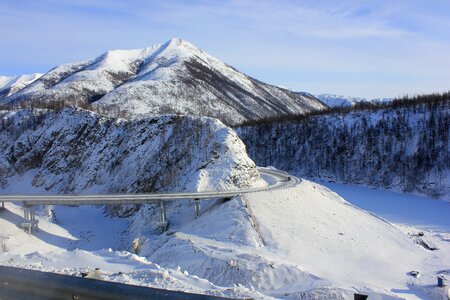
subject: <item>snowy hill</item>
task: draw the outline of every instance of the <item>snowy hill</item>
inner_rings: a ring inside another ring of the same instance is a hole
[[[247,156],[244,145],[233,131],[216,119],[184,117],[172,115],[142,119],[138,121],[105,118],[91,112],[73,108],[69,108],[53,113],[49,113],[33,120],[33,115],[26,115],[27,111],[5,114],[2,119],[9,118],[13,122],[0,132],[0,155],[3,159],[0,166],[3,182],[3,192],[18,179],[14,176],[32,175],[33,186],[41,187],[50,193],[142,192],[175,190],[180,191],[198,191],[213,187],[217,189],[226,189],[251,186],[259,177],[254,164]],[[28,125],[24,123],[27,119],[31,120]]]
[[[119,109],[127,112],[134,116],[174,113],[215,117],[229,124],[237,124],[244,121],[276,116],[297,114],[327,108],[314,97],[263,83],[244,74],[204,52],[188,42],[178,39],[173,39],[165,43],[143,49],[109,51],[93,60],[77,63],[61,65],[53,69],[25,88],[1,100],[1,104],[12,104],[24,101],[45,102],[64,101],[75,105],[84,102],[92,103],[96,109],[104,111]]]
[[[319,99],[324,103],[330,107],[341,107],[352,106],[356,104],[357,102],[366,101],[366,99],[362,98],[357,98],[338,95],[332,94],[318,94],[314,96]]]
[[[363,102],[381,103],[386,102],[392,101],[392,99],[390,98],[376,98],[370,99],[357,97],[353,97],[331,94],[325,93],[327,94],[321,94],[313,95],[317,98],[330,107],[342,107],[353,106],[358,103]]]
[[[37,117],[26,111],[7,113],[1,117],[10,119],[6,128],[0,131],[0,193],[8,194],[111,193],[167,192],[225,190],[255,186],[262,184],[260,177],[255,165],[247,156],[244,145],[237,136],[235,132],[216,119],[206,118],[181,117],[174,115],[141,119],[137,121],[105,118],[91,112],[73,108],[67,108],[57,112],[44,114]],[[108,207],[108,213],[112,215],[127,216],[135,214],[140,224],[134,228],[139,231],[150,231],[159,229],[154,222],[145,223],[147,219],[156,218],[160,207],[151,204],[138,206],[122,206]],[[193,217],[193,203],[180,201],[168,203],[169,217],[174,214],[179,217]],[[138,213],[141,209],[144,212],[142,216]]]
[[[259,165],[270,165],[309,178],[373,186],[401,191],[422,193],[434,197],[450,200],[450,170],[449,161],[450,151],[448,142],[450,134],[450,101],[444,99],[440,102],[430,103],[418,103],[414,105],[398,104],[394,107],[384,107],[372,110],[360,110],[316,116],[285,122],[277,122],[241,127],[237,131],[246,145],[250,157]]]
[[[43,74],[38,73],[34,73],[34,74],[9,77],[5,76],[0,76],[0,101],[5,98],[11,95],[24,88],[36,80],[40,78]]]

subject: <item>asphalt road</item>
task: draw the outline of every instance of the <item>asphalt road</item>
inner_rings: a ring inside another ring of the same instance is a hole
[[[270,185],[263,187],[224,191],[189,192],[171,193],[152,193],[130,194],[107,194],[85,195],[0,195],[0,202],[23,202],[27,205],[113,205],[136,204],[150,203],[154,202],[176,200],[181,200],[226,198],[244,194],[272,190],[292,186],[297,184],[302,180],[282,171],[263,168],[258,168],[261,175]]]

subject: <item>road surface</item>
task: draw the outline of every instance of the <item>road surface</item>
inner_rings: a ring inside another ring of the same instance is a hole
[[[36,205],[114,205],[137,204],[150,203],[155,202],[186,199],[190,200],[194,199],[198,200],[203,199],[226,198],[233,197],[239,195],[282,188],[292,186],[299,183],[300,179],[282,171],[264,168],[258,168],[263,179],[269,183],[268,186],[255,188],[242,189],[226,191],[185,192],[177,193],[152,193],[130,194],[108,194],[86,195],[0,195],[0,202],[22,202],[27,206]]]

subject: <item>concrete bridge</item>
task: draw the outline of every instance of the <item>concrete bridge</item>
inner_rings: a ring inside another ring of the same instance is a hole
[[[206,200],[231,198],[235,196],[251,193],[265,191],[297,185],[301,180],[282,171],[264,168],[257,168],[262,178],[266,180],[269,184],[264,187],[222,191],[191,192],[171,193],[153,193],[131,194],[108,194],[86,195],[70,195],[66,194],[58,195],[0,195],[0,201],[3,207],[5,202],[22,202],[24,211],[24,221],[19,225],[25,230],[31,233],[33,228],[38,228],[38,221],[35,216],[35,206],[40,205],[119,205],[136,204],[159,203],[160,207],[160,215],[159,224],[163,230],[166,230],[168,223],[166,215],[166,201],[181,200],[194,201],[195,205],[195,214],[197,218],[200,214],[200,200]]]

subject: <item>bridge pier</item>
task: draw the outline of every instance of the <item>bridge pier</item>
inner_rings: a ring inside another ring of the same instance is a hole
[[[166,213],[166,206],[165,201],[161,200],[160,201],[160,217],[159,226],[161,227],[162,231],[166,231],[168,223]]]
[[[200,208],[201,210],[200,204],[200,200],[199,198],[195,198],[194,200],[195,206],[195,218],[198,218],[200,215]]]
[[[2,200],[1,204],[2,202],[0,210],[5,210],[5,204]]]
[[[25,222],[20,223],[20,227],[24,230],[28,231],[29,234],[31,234],[34,227],[35,230],[39,229],[38,228],[38,220],[36,220],[35,215],[35,206],[29,205],[28,205],[24,203],[23,205],[24,215],[24,220]]]

